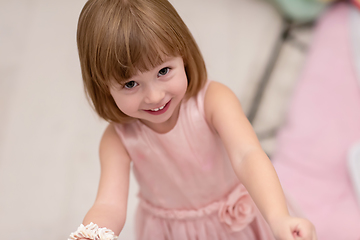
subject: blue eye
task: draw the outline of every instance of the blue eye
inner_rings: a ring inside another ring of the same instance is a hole
[[[134,81],[128,81],[130,82],[126,82],[124,85],[124,88],[129,89],[131,89],[137,86],[139,84]]]
[[[170,68],[168,67],[164,67],[166,68],[162,68],[158,73],[159,78],[161,76],[162,76],[166,75],[170,70]]]

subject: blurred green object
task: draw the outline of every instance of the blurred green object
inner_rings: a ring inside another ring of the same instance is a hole
[[[318,0],[270,0],[275,3],[286,18],[295,22],[304,23],[312,22],[317,19],[317,18],[322,12],[326,7],[328,4],[320,1]]]

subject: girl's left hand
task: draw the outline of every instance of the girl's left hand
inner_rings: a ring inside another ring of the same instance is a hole
[[[307,219],[290,217],[284,217],[286,218],[277,219],[271,222],[270,225],[276,239],[279,240],[317,240],[317,238],[314,225],[309,221]]]

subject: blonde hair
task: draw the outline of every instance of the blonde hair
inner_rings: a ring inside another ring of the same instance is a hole
[[[171,4],[166,0],[89,0],[85,5],[79,17],[77,33],[77,42],[83,80],[86,93],[98,115],[106,120],[121,123],[127,122],[133,119],[120,111],[116,105],[110,93],[109,87],[112,81],[123,83],[138,71],[147,71],[161,64],[166,56],[179,56],[183,58],[185,70],[188,80],[188,87],[185,97],[187,99],[197,94],[204,85],[207,79],[207,74],[204,60],[194,39],[187,27]]]

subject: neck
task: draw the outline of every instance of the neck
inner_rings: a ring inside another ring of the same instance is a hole
[[[172,115],[167,121],[160,123],[154,123],[144,120],[140,120],[142,123],[154,131],[158,133],[162,134],[166,133],[170,131],[174,128],[177,123],[178,118],[181,104],[181,102],[177,107]]]

